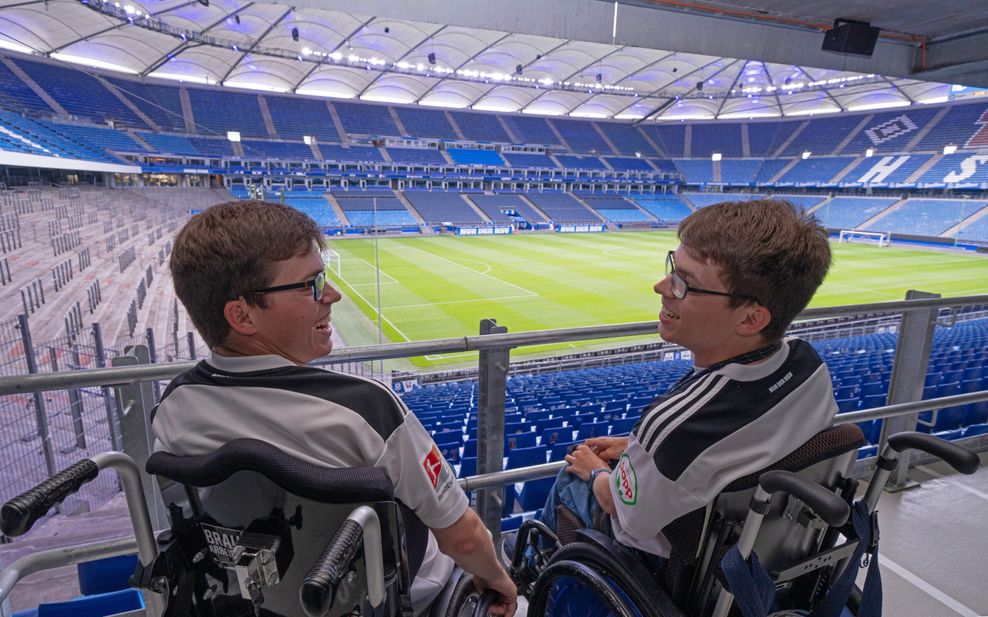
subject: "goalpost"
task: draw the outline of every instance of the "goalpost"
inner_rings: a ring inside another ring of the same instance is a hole
[[[325,248],[322,252],[322,259],[327,268],[339,278],[342,279],[341,262],[341,257],[336,251],[330,248]]]
[[[869,243],[876,244],[880,247],[889,246],[891,243],[890,238],[890,234],[885,232],[877,232],[853,230],[841,230],[839,234],[839,243]]]

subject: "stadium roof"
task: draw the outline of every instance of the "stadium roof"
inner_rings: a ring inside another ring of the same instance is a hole
[[[585,0],[427,1],[420,4],[372,0],[354,4],[326,0],[286,3],[233,0],[0,0],[0,47],[138,75],[254,89],[453,108],[623,119],[688,119],[786,116],[899,106],[948,100],[952,86],[903,76],[890,77],[868,69],[889,68],[903,75],[902,50],[912,55],[932,41],[926,34],[889,33],[880,41],[874,59],[850,58],[819,51],[820,31],[812,24],[839,9],[839,2],[826,0],[799,7],[809,18],[797,20],[777,11],[788,2],[761,0],[738,2],[702,2],[689,4],[661,1],[618,3]],[[929,25],[930,35],[960,28],[961,21]],[[807,58],[808,63],[795,65],[777,61],[778,56]],[[803,40],[812,33],[815,49],[810,54]],[[903,0],[905,10],[895,12],[899,20],[916,0]],[[864,7],[889,3],[868,0],[856,3]],[[359,13],[323,7],[353,6]],[[725,51],[745,52],[744,58],[725,55]],[[745,34],[739,40],[733,29],[740,26]]]

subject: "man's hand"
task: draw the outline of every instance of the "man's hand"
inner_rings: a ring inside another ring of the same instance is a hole
[[[588,481],[592,471],[596,469],[601,469],[610,470],[607,462],[596,454],[588,445],[581,444],[574,449],[573,453],[565,456],[565,461],[570,465],[565,469],[569,473],[575,474],[583,480]]]
[[[481,593],[489,589],[495,591],[499,597],[491,603],[489,612],[493,615],[497,615],[505,617],[512,617],[517,609],[517,588],[514,583],[508,576],[507,573],[502,571],[502,575],[496,579],[492,580],[488,580],[475,576],[473,578],[474,585]]]
[[[615,437],[606,436],[602,437],[593,437],[586,440],[585,445],[592,449],[600,458],[606,461],[619,459],[627,447],[628,443],[628,437]]]

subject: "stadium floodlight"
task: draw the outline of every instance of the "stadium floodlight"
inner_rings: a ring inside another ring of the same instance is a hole
[[[872,148],[868,148],[865,153],[865,157],[869,158],[874,156],[874,149]]]
[[[949,155],[955,153],[957,150],[957,146],[953,144],[949,144],[945,146],[944,145],[943,151],[942,151],[944,155]]]
[[[711,160],[715,162],[720,161],[721,161],[722,157],[722,153],[718,152],[714,152],[711,156]]]
[[[802,152],[801,158],[804,160],[808,159],[812,155],[811,151],[807,150]]]
[[[240,132],[236,131],[227,131],[227,139],[232,142],[241,142],[241,136]]]

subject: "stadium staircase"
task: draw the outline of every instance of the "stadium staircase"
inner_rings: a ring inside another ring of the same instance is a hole
[[[912,174],[906,179],[905,183],[918,183],[919,181],[927,172],[938,164],[944,156],[941,152],[934,154]]]
[[[833,198],[833,195],[828,195],[822,200],[818,203],[807,210],[808,213],[813,213],[826,207],[830,203]]]
[[[262,94],[257,96],[259,107],[266,131],[268,136],[272,138],[277,138],[279,137],[272,117],[268,105],[267,100]]]
[[[988,206],[985,206],[964,219],[957,224],[951,227],[941,234],[942,237],[956,237],[960,231],[966,228],[986,216],[988,216]]]
[[[769,183],[771,184],[779,182],[781,179],[801,161],[801,159],[797,158],[791,160],[775,174],[769,179]]]
[[[900,209],[908,202],[908,198],[902,198],[874,216],[860,223],[855,229],[867,229],[885,217],[892,212]]]
[[[541,209],[526,195],[521,193],[517,196],[530,208],[536,213],[541,216],[544,222],[548,222],[552,220],[552,217],[549,216]]]
[[[382,158],[387,162],[393,162],[393,158],[392,158],[391,154],[386,147],[382,146],[378,146],[377,149],[380,153]]]
[[[344,211],[335,197],[327,191],[324,196],[340,223],[344,225],[349,225],[350,222]]]
[[[692,124],[687,124],[685,127],[684,136],[683,153],[682,158],[688,159],[692,158],[692,138],[693,128]]]
[[[126,107],[151,128],[156,131],[160,131],[160,127],[127,97],[122,94],[114,85],[99,74],[92,75],[113,95]]]
[[[511,130],[511,128],[502,115],[498,114],[496,117],[504,131],[509,137],[513,143],[521,143],[522,140]]]
[[[309,145],[309,147],[315,160],[320,161],[324,160],[323,156],[316,140],[312,140]]]
[[[551,121],[547,119],[546,124],[562,146],[567,151],[572,152],[573,150],[564,138],[562,134],[558,129]]]
[[[855,158],[844,168],[837,173],[834,177],[830,179],[829,183],[839,183],[865,159],[860,156]]]
[[[126,129],[126,134],[137,143],[144,148],[149,152],[154,152],[156,149],[153,147],[145,140],[132,128]]]
[[[428,230],[431,232],[431,226],[428,225],[423,217],[407,198],[402,191],[395,191],[395,195],[398,199],[417,222],[423,231]]]
[[[591,123],[591,127],[598,133],[601,138],[607,145],[615,154],[619,154],[621,150],[615,146],[615,145],[605,132],[595,123]],[[605,164],[610,168],[610,165],[607,165],[607,160],[602,158]]]
[[[750,141],[748,129],[748,123],[742,123],[740,127],[741,135],[742,157],[745,158],[751,158],[750,147]]]
[[[950,111],[950,107],[942,107],[933,118],[917,131],[916,135],[903,149],[908,152],[913,152],[925,138],[939,123]]]
[[[490,217],[482,210],[471,200],[469,199],[467,194],[463,193],[459,193],[459,195],[464,202],[486,223],[491,223],[492,221]]]
[[[19,78],[53,110],[59,115],[67,118],[70,114],[17,64],[11,60],[5,57],[0,57],[0,61],[15,75]]]
[[[857,136],[865,127],[869,126],[874,118],[874,114],[867,114],[861,118],[860,122],[850,131],[847,134],[830,153],[825,152],[815,153],[816,154],[826,154],[841,155],[843,151]],[[847,154],[854,155],[859,153],[851,152]]]
[[[185,129],[188,134],[196,134],[196,125],[191,100],[188,89],[180,86],[179,93],[183,117],[185,124]]]
[[[721,161],[712,161],[712,175],[714,183],[722,183],[722,168]]]
[[[341,119],[335,107],[331,102],[327,100],[326,105],[331,117],[337,134],[342,143],[346,138],[347,134]]]
[[[448,123],[453,130],[458,140],[466,141],[466,137],[464,136],[463,132],[456,121],[452,115],[449,111],[444,111],[444,114]]]
[[[800,136],[809,125],[809,121],[804,121],[784,140],[774,152],[770,153],[770,158],[777,158],[782,157],[792,143],[794,141]],[[784,175],[789,169],[784,169],[771,180],[776,181]]]
[[[399,115],[394,107],[389,106],[387,109],[389,113],[391,118],[394,123],[397,130],[400,135],[408,135],[408,133]]]

